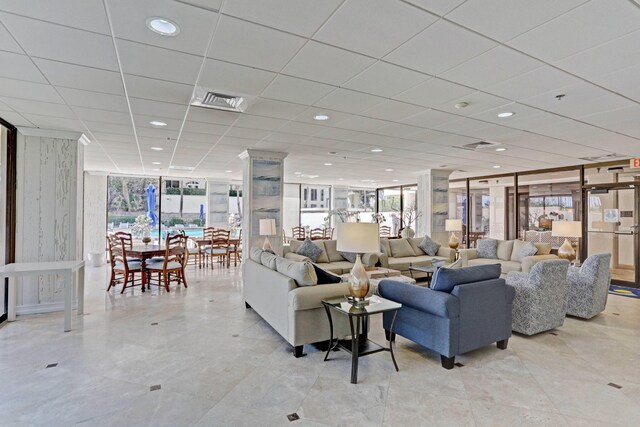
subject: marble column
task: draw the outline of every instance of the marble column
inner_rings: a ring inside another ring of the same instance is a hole
[[[107,230],[107,185],[108,177],[106,172],[85,172],[84,175],[84,248],[84,257],[87,262],[89,253],[102,253],[102,262],[106,261],[105,245],[106,247],[105,238]]]
[[[229,196],[230,186],[228,182],[223,182],[213,179],[207,179],[207,197],[206,226],[211,227],[229,229]]]
[[[277,235],[269,238],[273,248],[277,254],[282,255],[282,228],[284,163],[287,153],[248,149],[239,155],[243,162],[243,258],[248,257],[250,248],[254,246],[262,246],[265,237],[259,235],[259,219],[275,219]]]
[[[78,142],[81,133],[27,128],[19,128],[17,138],[16,262],[38,262],[83,259],[83,145]],[[23,286],[18,286],[17,303],[17,314],[38,313],[63,310],[64,277],[23,277]]]
[[[418,176],[418,212],[422,215],[418,220],[416,236],[421,236],[428,235],[435,241],[441,244],[446,245],[449,239],[448,233],[445,229],[445,221],[449,216],[449,202],[448,198],[449,176],[452,171],[448,170],[431,169]]]

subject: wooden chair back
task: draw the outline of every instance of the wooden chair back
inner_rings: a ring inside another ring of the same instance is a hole
[[[211,242],[211,248],[228,248],[230,244],[229,245],[230,231],[228,230],[220,229],[216,229],[212,235]]]
[[[319,240],[324,238],[324,230],[320,228],[313,228],[315,229],[311,229],[309,233],[309,236],[311,240]]]
[[[381,225],[383,226],[379,226],[379,237],[383,238],[387,238],[391,237],[391,227],[389,226]]]
[[[186,266],[188,253],[187,244],[187,238],[184,234],[168,235],[165,242],[164,270],[167,270],[168,264],[171,262],[178,262],[182,267]]]
[[[296,240],[304,240],[306,236],[306,233],[304,227],[298,226],[292,228],[292,238]]]
[[[207,227],[203,229],[203,233],[204,239],[211,239],[213,234],[216,230],[214,227]]]
[[[324,229],[324,239],[331,240],[333,237],[334,228],[332,227],[328,227]]]
[[[114,232],[113,236],[117,237],[123,241],[127,249],[132,249],[133,245],[133,241],[132,234],[126,232],[120,231],[115,233]]]

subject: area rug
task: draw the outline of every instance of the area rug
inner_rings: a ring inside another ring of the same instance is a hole
[[[635,298],[640,298],[640,289],[636,288],[623,287],[614,285],[610,285],[609,292],[609,294],[618,295]]]

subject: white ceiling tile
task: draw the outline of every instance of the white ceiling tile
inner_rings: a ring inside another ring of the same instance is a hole
[[[531,71],[486,87],[485,91],[514,100],[520,100],[553,90],[574,84],[580,83],[580,79],[550,66],[544,66]]]
[[[219,11],[223,0],[177,0],[182,3],[191,5],[208,10],[215,11]]]
[[[463,63],[454,68],[443,73],[440,76],[445,79],[480,89],[484,89],[489,86],[505,80],[534,70],[543,66],[543,63],[511,49],[503,46],[499,46],[495,48]]]
[[[286,0],[262,0],[258,2],[251,0],[234,0],[225,2],[223,12],[227,14],[258,23],[308,37],[312,35],[333,12],[341,4],[341,0],[326,0],[322,1],[312,0],[297,0],[293,2]]]
[[[510,101],[504,98],[498,97],[482,92],[475,92],[473,93],[444,103],[437,106],[439,110],[441,110],[459,115],[470,116],[486,110],[494,109],[496,107],[512,103]],[[463,102],[469,103],[467,107],[461,108],[456,108],[455,105]]]
[[[229,125],[233,124],[238,116],[238,113],[199,107],[190,107],[188,113],[187,120],[199,122],[220,124],[225,125]]]
[[[93,132],[109,133],[125,135],[129,135],[133,136],[133,128],[130,124],[129,126],[102,122],[98,122],[84,121],[85,125]]]
[[[234,125],[247,128],[275,131],[288,121],[280,119],[258,116],[254,116],[244,114],[239,116]]]
[[[95,108],[114,111],[128,112],[129,110],[128,105],[124,96],[108,94],[71,88],[57,87],[57,90],[64,99],[68,105],[75,106]]]
[[[52,85],[88,90],[120,95],[124,95],[122,80],[120,73],[76,65],[41,59],[33,59]]]
[[[353,77],[375,62],[375,60],[370,58],[316,42],[310,41],[298,53],[282,71],[282,73],[315,81],[329,84],[340,85]],[[340,67],[335,65],[340,63]]]
[[[4,96],[45,102],[60,103],[65,103],[54,89],[53,87],[49,85],[4,78],[0,78],[0,96]]]
[[[17,127],[19,126],[32,127],[35,125],[18,113],[9,111],[3,111],[0,115],[0,117]]]
[[[440,20],[386,56],[385,60],[433,75],[437,75],[466,61],[496,46],[496,43],[448,22]]]
[[[237,95],[259,95],[266,88],[277,74],[270,72],[210,59],[206,59],[206,64],[198,85],[224,94]]]
[[[0,10],[17,14],[18,15],[29,16],[41,20],[94,32],[110,35],[109,25],[102,0],[58,0],[54,1],[44,0],[33,0],[26,2],[22,0],[3,0],[0,4]]]
[[[259,140],[269,135],[270,131],[258,129],[252,129],[235,126],[229,130],[229,132],[224,136],[227,137],[242,138]]]
[[[398,100],[427,107],[433,107],[476,92],[476,90],[471,88],[460,85],[437,78],[433,78],[421,84],[395,96],[393,98]]]
[[[640,106],[636,105],[619,109],[600,112],[580,118],[583,120],[596,125],[606,127],[609,125],[621,122],[636,120],[640,117]]]
[[[183,129],[183,133],[180,138],[193,139],[197,141],[203,141],[203,139],[206,141],[210,140],[210,135],[222,135],[229,129],[228,126],[223,125],[219,124],[207,123],[190,121],[186,121]],[[191,133],[206,134],[206,136],[191,135]]]
[[[27,100],[19,98],[2,97],[2,101],[14,110],[23,113],[57,117],[75,119],[77,118],[71,109],[67,105],[56,103],[43,102],[32,100]]]
[[[245,110],[245,113],[254,115],[286,119],[292,119],[304,111],[306,107],[302,105],[280,101],[259,98]]]
[[[10,78],[14,79],[30,81],[41,83],[48,83],[44,77],[28,56],[9,52],[0,51],[0,73],[0,77]]]
[[[203,58],[197,56],[180,52],[123,40],[117,40],[117,45],[124,73],[188,84],[194,84],[196,80]]]
[[[0,13],[0,17],[5,25],[15,37],[19,43],[30,56],[44,58],[109,70],[118,70],[118,66],[112,40],[110,36],[103,35],[71,28],[5,13]]]
[[[428,128],[434,128],[439,125],[456,120],[460,120],[460,116],[440,111],[430,109],[423,112],[401,120],[401,122],[406,124]]]
[[[313,82],[306,80],[282,75],[278,75],[264,91],[261,96],[268,98],[302,104],[311,105],[332,91],[334,87],[329,85]]]
[[[128,95],[131,97],[175,103],[186,104],[190,102],[194,86],[191,84],[176,83],[167,81],[125,74],[124,77]]]
[[[640,85],[638,85],[638,76],[640,73],[640,65],[628,67],[600,77],[594,79],[594,82],[618,93],[624,94],[629,97],[640,103]]]
[[[80,131],[84,132],[85,128],[79,120],[73,119],[56,117],[24,113],[23,116],[37,127],[45,129]]]
[[[217,18],[217,13],[190,6],[176,1],[138,0],[132,2],[128,0],[108,0],[107,4],[113,22],[114,34],[117,38],[129,40],[168,49],[176,50],[197,55],[204,55]],[[162,17],[167,18],[176,23],[181,31],[177,35],[168,37],[156,33],[147,28],[146,20],[151,17]]]
[[[468,0],[407,0],[408,2],[416,5],[429,11],[439,15],[443,16],[453,10],[461,4]]]
[[[127,112],[110,111],[92,108],[80,107],[73,107],[73,109],[80,119],[84,121],[91,121],[111,123],[126,125],[131,125],[131,118],[129,113]]]
[[[513,0],[506,2],[499,0],[469,0],[446,16],[448,18],[464,26],[502,42],[506,41],[533,28],[586,2],[588,0],[569,0],[565,1],[543,0],[532,2],[528,0]]]
[[[429,76],[391,64],[379,61],[342,85],[344,87],[380,96],[387,97],[395,95],[419,84],[430,78]]]
[[[555,61],[632,32],[640,28],[640,10],[630,1],[616,2],[613,8],[611,0],[592,0],[569,12],[531,30],[508,42],[507,44],[545,61]]]
[[[245,21],[222,15],[214,40],[209,50],[208,57],[278,72],[282,69],[303,45],[306,39]]]
[[[358,131],[371,131],[381,127],[389,123],[388,122],[376,119],[366,117],[358,116],[353,116],[346,120],[338,122],[333,125],[338,128],[347,129]]]
[[[13,38],[4,26],[0,22],[0,50],[5,51],[22,54],[26,53],[20,46]]]
[[[346,89],[338,89],[314,104],[317,106],[332,109],[339,111],[357,114],[382,102],[384,98],[353,91]]]
[[[392,2],[385,0],[347,0],[322,27],[314,36],[314,39],[378,58],[383,56],[437,20],[435,16],[422,12],[411,6],[401,2]]]
[[[397,121],[425,110],[424,107],[414,105],[392,100],[386,100],[379,104],[362,112],[362,115],[383,120]]]
[[[296,122],[288,122],[279,128],[278,132],[289,133],[299,135],[305,135],[307,136],[314,135],[322,131],[325,127],[320,125],[316,125]]]
[[[376,130],[375,133],[388,136],[400,138],[408,138],[424,130],[422,128],[405,124],[399,123],[393,123],[382,127]]]

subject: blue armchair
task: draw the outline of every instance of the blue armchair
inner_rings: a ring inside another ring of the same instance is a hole
[[[506,285],[504,279],[500,278],[501,269],[499,264],[452,269],[439,268],[432,279],[431,289],[388,280],[381,281],[378,290],[382,297],[402,303],[403,307],[399,311],[393,327],[393,334],[389,334],[394,314],[387,313],[383,314],[383,324],[389,338],[393,340],[396,333],[421,345],[440,353],[443,369],[453,369],[456,356],[496,342],[499,349],[506,349],[511,332],[514,289]]]

